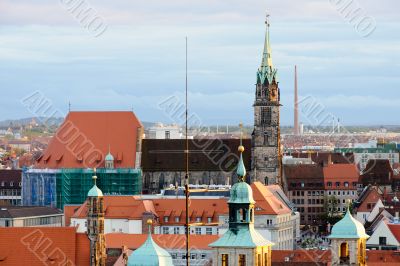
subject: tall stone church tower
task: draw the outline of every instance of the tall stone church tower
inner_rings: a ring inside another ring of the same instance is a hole
[[[270,25],[268,19],[269,15],[267,15],[266,24],[266,30],[264,48],[261,65],[257,72],[257,80],[254,106],[254,129],[252,135],[252,181],[260,181],[266,184],[281,184],[281,155],[280,132],[280,90],[278,85],[277,70],[273,65],[272,60],[269,29]]]

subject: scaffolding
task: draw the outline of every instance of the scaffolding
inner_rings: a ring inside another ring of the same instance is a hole
[[[90,190],[93,185],[92,175],[94,174],[93,169],[61,169],[61,174],[57,176],[57,207],[62,209],[65,204],[81,204],[86,200],[88,191]],[[125,168],[111,169],[100,168],[96,170],[97,180],[97,185],[102,191],[104,195],[137,195],[141,194],[142,188],[142,173],[140,169]]]
[[[52,206],[63,210],[64,204],[81,204],[86,200],[88,191],[92,188],[93,184],[92,177],[94,173],[92,169],[80,169],[76,168],[70,169],[62,168],[64,169],[30,169],[23,172],[23,205],[48,206]],[[100,168],[96,170],[97,180],[97,185],[102,191],[104,195],[137,195],[141,194],[142,188],[142,172],[140,169],[126,168],[110,169]]]

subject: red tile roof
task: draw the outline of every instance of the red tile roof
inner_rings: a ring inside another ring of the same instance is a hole
[[[255,206],[256,208],[255,214],[271,215],[275,215],[286,214],[291,213],[291,210],[285,205],[268,190],[266,186],[259,182],[255,182],[251,184],[253,192],[253,197],[256,202]],[[256,209],[261,208],[261,211]]]
[[[90,259],[89,253],[90,249],[89,241],[86,235],[76,233],[76,229],[71,227],[15,227],[13,228],[0,228],[0,257],[1,265],[5,265],[9,266],[16,265],[41,265],[45,264],[70,265],[89,265]]]
[[[381,196],[375,187],[369,187],[367,193],[363,198],[360,205],[357,209],[357,212],[370,212],[375,205],[379,200],[380,198],[382,201],[382,197]]]
[[[129,234],[115,233],[106,234],[106,248],[121,248],[122,246],[126,246],[130,249],[134,250],[140,247],[144,243],[147,238],[148,234]],[[165,249],[185,249],[185,235],[157,235],[153,234],[152,236],[154,241],[161,247]],[[208,245],[217,240],[220,237],[217,235],[191,235],[189,244],[191,249],[196,249],[207,250],[211,249]]]
[[[104,201],[105,217],[109,219],[118,218],[137,220],[142,219],[143,213],[148,212],[152,213],[159,217],[160,224],[184,224],[185,220],[185,209],[186,207],[184,198],[169,198],[145,200],[138,196],[104,196]],[[202,199],[192,198],[190,201],[190,217],[191,221],[196,221],[199,217],[201,222],[205,224],[210,223],[208,218],[212,218],[211,223],[218,223],[218,215],[228,215],[228,206],[227,202],[228,198],[208,199]],[[290,213],[292,211],[263,185],[259,182],[255,182],[251,186],[253,190],[253,195],[256,202],[256,209],[255,214],[260,215],[274,215]],[[73,215],[69,215],[70,207],[66,207],[67,212],[65,220],[72,218],[86,218],[87,206],[84,202]],[[167,222],[163,221],[165,216],[169,217]],[[175,221],[175,217],[179,217],[179,221]]]
[[[138,135],[139,128],[144,128],[133,112],[70,112],[63,123],[57,131],[43,155],[38,160],[36,167],[41,168],[71,168],[104,167],[104,158],[110,147],[115,159],[115,167],[122,168],[134,168],[135,165]]]
[[[400,242],[400,224],[387,224],[390,230],[394,236],[397,240],[398,241]]]
[[[357,166],[353,164],[330,164],[323,168],[325,188],[328,189],[338,189],[342,190],[351,189],[357,189],[353,185],[353,183],[358,183],[359,177],[359,172]],[[333,185],[330,187],[326,184],[330,181]],[[340,186],[338,188],[335,184],[336,182],[340,182]],[[345,187],[344,182],[348,182],[348,187]]]

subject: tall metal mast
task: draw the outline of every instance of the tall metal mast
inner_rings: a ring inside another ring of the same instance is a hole
[[[186,265],[189,266],[190,264],[190,251],[189,244],[190,228],[189,221],[190,223],[189,216],[189,152],[188,129],[188,53],[187,36],[186,39],[186,72],[185,95],[185,99],[186,103],[185,118],[186,147],[185,151],[186,157],[185,155],[186,165],[185,184],[186,216],[186,220],[185,224],[186,230]]]

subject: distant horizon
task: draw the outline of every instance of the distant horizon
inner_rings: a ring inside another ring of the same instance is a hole
[[[389,127],[400,127],[400,124],[381,124],[383,125],[377,124],[343,124],[345,125],[341,125],[341,127],[367,127],[372,128]],[[221,132],[227,125],[230,127],[238,127],[240,121],[236,124],[206,124],[203,126],[208,127],[217,127],[217,126],[221,128]],[[41,117],[28,116],[26,117],[22,117],[14,119],[4,119],[0,120],[0,124],[10,121],[29,120],[33,118],[39,118]],[[163,121],[144,121],[140,120],[140,116],[139,119],[142,123],[153,124],[160,123],[168,125],[174,124],[173,122]],[[305,127],[324,128],[326,128],[330,126],[328,125],[316,126],[308,124],[304,124]],[[123,110],[92,110],[94,112],[104,112],[111,111],[109,112],[117,111],[115,112],[121,111],[125,111]],[[281,124],[281,127],[289,128],[293,128],[293,125],[285,124]],[[250,124],[243,124],[244,127],[251,127],[254,125]],[[65,119],[65,117],[52,117],[55,119]],[[79,112],[81,110],[70,110]],[[182,124],[177,124],[180,126],[185,126]],[[127,111],[131,112],[131,110],[124,110]],[[46,118],[48,117],[44,117],[42,118]]]

